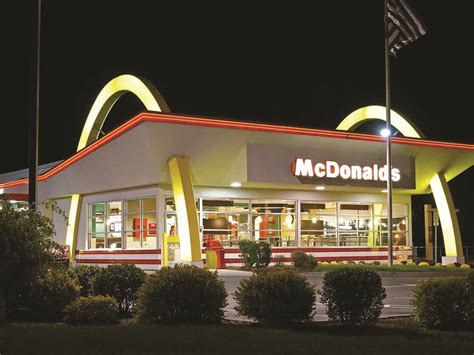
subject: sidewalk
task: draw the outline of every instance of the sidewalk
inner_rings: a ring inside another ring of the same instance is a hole
[[[249,271],[238,270],[228,269],[208,269],[211,271],[217,271],[219,276],[237,276],[241,277],[248,276],[252,276],[253,274],[253,272]]]

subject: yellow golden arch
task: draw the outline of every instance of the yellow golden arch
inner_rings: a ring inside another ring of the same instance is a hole
[[[459,225],[453,200],[451,193],[444,174],[441,172],[434,173],[430,181],[430,186],[433,193],[440,218],[446,252],[446,256],[453,261],[458,261],[463,259],[463,251]],[[386,107],[373,105],[357,109],[346,117],[337,128],[339,130],[350,131],[354,130],[363,123],[370,120],[381,120],[386,121]],[[395,111],[391,109],[391,123],[403,136],[414,138],[423,138],[424,136],[419,128],[413,123]]]
[[[77,149],[78,151],[95,141],[98,137],[107,116],[114,104],[125,94],[129,92],[135,95],[143,104],[148,111],[166,112],[170,112],[170,109],[162,96],[152,83],[144,79],[131,75],[126,74],[116,77],[107,83],[98,95],[92,106],[85,123],[80,138]]]
[[[93,104],[87,118],[80,137],[77,149],[79,151],[95,141],[98,137],[106,118],[114,104],[126,93],[132,93],[140,100],[148,111],[169,112],[169,107],[162,96],[152,83],[144,79],[131,75],[126,74],[117,77],[108,82],[100,92]],[[181,235],[180,242],[182,261],[187,261],[197,263],[201,262],[201,251],[199,239],[199,231],[197,215],[188,160],[184,157],[172,156],[168,163],[173,193],[177,208],[178,230],[187,235]],[[81,200],[81,194],[72,194],[71,199],[66,237],[66,243],[70,251],[70,260],[74,262],[77,239],[77,230]]]

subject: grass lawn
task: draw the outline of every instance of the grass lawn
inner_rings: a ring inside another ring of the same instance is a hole
[[[0,354],[163,354],[335,354],[472,354],[474,350],[474,331],[459,331],[455,332],[427,330],[421,328],[409,318],[381,320],[375,328],[343,329],[322,324],[313,324],[287,329],[277,329],[265,328],[254,325],[188,326],[169,327],[132,324],[106,327],[93,326],[83,327],[70,327],[59,324],[54,325],[38,324],[11,324],[0,327]]]

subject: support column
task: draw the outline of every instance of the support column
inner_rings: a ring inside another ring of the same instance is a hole
[[[431,205],[429,204],[425,204],[424,207],[424,212],[425,234],[425,256],[427,260],[434,260],[433,247],[433,222],[432,217],[433,209]]]
[[[66,244],[69,249],[69,255],[70,265],[74,264],[75,258],[75,254],[77,242],[78,228],[79,221],[80,215],[80,209],[82,198],[82,196],[78,194],[73,194],[71,197],[70,207],[68,216],[66,238]]]
[[[442,263],[445,264],[455,262],[464,263],[465,259],[463,255],[462,244],[458,220],[452,196],[445,177],[443,173],[436,173],[430,181],[430,185],[433,193],[441,224],[446,253],[446,257],[442,257]]]
[[[195,198],[194,194],[188,157],[176,156],[172,156],[168,161],[168,165],[177,216],[178,232],[180,239],[180,252],[182,261],[196,265],[202,266],[201,244],[199,234],[199,226]]]

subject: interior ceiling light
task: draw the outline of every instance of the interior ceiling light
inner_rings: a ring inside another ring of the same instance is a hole
[[[232,182],[230,185],[230,186],[235,188],[240,187],[243,185],[239,182]]]
[[[318,186],[314,188],[317,190],[325,190],[325,186]]]

